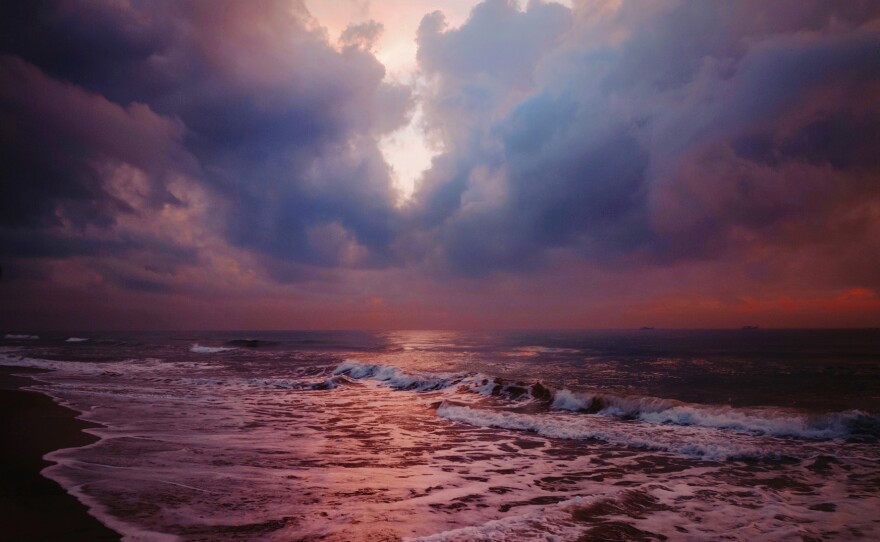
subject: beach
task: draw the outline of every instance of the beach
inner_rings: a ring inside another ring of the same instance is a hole
[[[51,398],[39,393],[20,389],[34,383],[31,379],[11,375],[38,371],[21,368],[0,367],[0,404],[4,415],[0,419],[0,439],[7,444],[0,448],[0,471],[3,482],[0,486],[0,522],[3,526],[1,540],[30,541],[112,541],[121,539],[119,535],[88,514],[86,507],[55,482],[42,476],[39,471],[54,463],[42,459],[45,453],[64,448],[83,446],[98,440],[82,430],[95,425],[76,419],[78,413],[56,404]]]
[[[52,532],[18,536],[59,516],[89,519],[80,505],[38,474],[45,451],[53,462],[42,474],[78,497],[101,522],[133,541],[371,541],[446,542],[608,539],[729,540],[876,540],[880,532],[878,510],[880,413],[880,335],[872,331],[671,330],[565,332],[210,332],[94,334],[84,341],[68,342],[69,334],[13,341],[0,351],[0,365],[47,370],[34,387],[95,423],[96,443],[71,412],[32,392],[8,391],[7,441],[14,443],[3,463],[31,461],[30,469],[6,467],[32,477],[19,483],[18,509],[12,540],[101,540],[108,531],[52,520]]]

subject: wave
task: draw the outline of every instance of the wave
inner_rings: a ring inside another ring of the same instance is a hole
[[[235,348],[229,347],[218,347],[202,346],[198,344],[195,344],[190,347],[190,352],[202,354],[207,354],[218,353],[228,351],[235,350]]]
[[[73,343],[77,343],[89,341],[89,338],[75,337],[70,337],[64,342]]]
[[[355,380],[344,375],[336,375],[319,383],[310,385],[310,388],[316,390],[331,390],[342,386],[359,385]]]
[[[541,383],[507,382],[502,379],[478,373],[459,372],[451,373],[436,373],[409,371],[393,366],[377,364],[366,364],[351,360],[346,360],[335,369],[333,374],[343,374],[357,380],[366,379],[378,381],[393,389],[423,392],[449,390],[455,391],[460,389],[486,396],[500,397],[517,402],[534,400],[547,401],[551,399],[551,390]]]
[[[36,358],[31,358],[19,355],[17,350],[6,348],[0,348],[0,365],[5,366],[31,368],[49,371],[57,371],[70,375],[89,375],[116,376],[124,374],[149,374],[166,372],[169,368],[189,370],[208,370],[222,368],[217,363],[186,361],[168,361],[158,358],[149,357],[143,358],[132,358],[119,361],[89,361],[55,360]]]
[[[693,404],[667,399],[643,396],[619,396],[608,394],[575,393],[564,389],[553,391],[552,409],[596,414],[658,424],[668,424],[732,430],[757,434],[814,439],[846,438],[854,436],[880,436],[880,418],[862,411],[854,410],[816,415],[794,412],[772,407],[736,408],[730,406]]]
[[[566,411],[615,419],[634,420],[655,425],[689,426],[742,432],[751,434],[812,439],[830,439],[839,438],[872,441],[880,440],[880,416],[854,410],[816,415],[770,407],[736,408],[729,406],[686,403],[677,400],[645,396],[628,396],[605,393],[574,392],[567,389],[555,389],[540,382],[509,382],[499,378],[477,373],[436,373],[407,371],[391,365],[367,364],[347,359],[334,370],[334,374],[344,374],[356,380],[367,379],[378,381],[393,389],[421,392],[447,390],[455,392],[471,392],[508,400],[513,407],[520,407],[525,402],[536,403],[544,411]]]
[[[339,365],[333,372],[334,375],[346,375],[355,380],[366,379],[378,381],[383,383],[392,389],[418,391],[435,391],[448,388],[459,384],[467,377],[468,373],[431,373],[409,372],[394,366],[374,364],[364,364],[356,361],[348,360]]]
[[[738,443],[727,438],[718,431],[706,428],[662,426],[637,426],[615,423],[611,419],[594,416],[590,417],[559,413],[547,415],[482,409],[456,405],[444,401],[437,409],[437,416],[452,421],[480,427],[489,427],[531,432],[550,438],[573,440],[597,440],[626,447],[667,452],[713,460],[723,460],[735,458],[752,458],[777,457],[781,455],[778,451],[747,439]]]
[[[5,334],[4,338],[10,340],[38,340],[40,337],[37,335],[21,334]]]

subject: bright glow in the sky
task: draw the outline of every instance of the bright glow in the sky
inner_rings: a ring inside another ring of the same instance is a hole
[[[386,78],[408,84],[415,82],[418,77],[416,32],[422,19],[426,14],[439,10],[443,12],[450,26],[458,26],[465,22],[472,8],[477,4],[479,0],[412,0],[404,2],[372,2],[364,0],[307,0],[307,6],[312,15],[327,29],[331,41],[335,41],[349,25],[374,20],[382,24],[384,29],[374,48],[374,54],[386,69]],[[430,167],[431,159],[438,152],[427,144],[421,126],[421,106],[417,104],[408,124],[382,139],[379,143],[380,150],[391,168],[399,204],[405,203],[414,192],[421,174]]]
[[[450,27],[458,27],[466,21],[473,7],[478,4],[480,0],[417,0],[382,2],[363,0],[307,0],[306,5],[310,12],[327,30],[331,42],[335,42],[343,31],[350,25],[373,20],[383,24],[384,30],[374,46],[374,55],[386,67],[386,78],[408,84],[416,81],[418,76],[416,33],[422,18],[431,12],[442,11]],[[399,204],[405,203],[414,192],[422,173],[430,167],[431,160],[439,151],[427,144],[421,126],[421,107],[417,104],[408,124],[379,141],[380,149],[386,161],[391,167]],[[564,0],[558,3],[570,6],[570,0]]]
[[[385,2],[379,2],[364,0],[307,0],[306,5],[311,14],[327,29],[331,41],[335,41],[348,25],[374,20],[382,24],[384,29],[375,46],[375,55],[386,67],[389,77],[405,80],[413,76],[417,68],[416,59],[417,47],[415,39],[418,26],[425,15],[435,11],[442,11],[451,27],[455,27],[465,22],[472,8],[480,2],[476,0],[417,0]]]
[[[425,170],[429,168],[436,151],[428,146],[421,128],[421,110],[419,105],[408,124],[379,141],[379,147],[386,161],[390,165],[393,178],[398,195],[398,205],[403,205],[414,193],[419,179]]]

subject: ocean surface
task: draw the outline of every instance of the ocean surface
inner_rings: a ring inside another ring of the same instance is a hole
[[[733,540],[880,540],[880,330],[791,331],[754,329],[722,331],[627,331],[498,333],[428,332],[115,333],[7,334],[0,342],[0,364],[51,370],[37,375],[34,387],[103,426],[92,431],[102,439],[87,447],[55,451],[48,457],[58,464],[43,471],[90,507],[91,513],[132,541],[201,540],[420,541]]]

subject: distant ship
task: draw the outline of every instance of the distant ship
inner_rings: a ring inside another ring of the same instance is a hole
[[[653,330],[655,329],[654,326],[643,326],[638,329],[642,330]]]
[[[747,326],[742,326],[742,328],[740,329],[747,330],[755,330],[759,329],[759,326],[755,325],[745,325]]]

